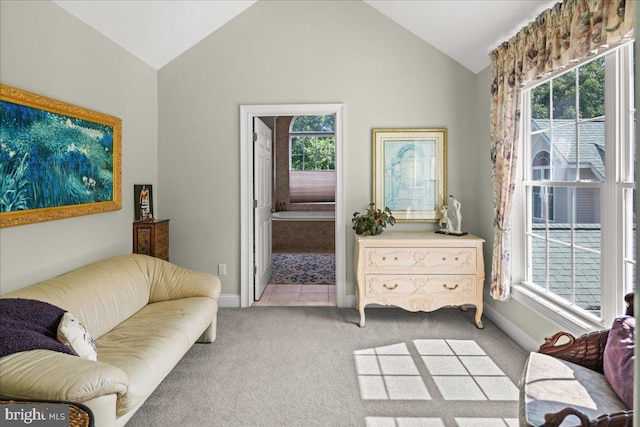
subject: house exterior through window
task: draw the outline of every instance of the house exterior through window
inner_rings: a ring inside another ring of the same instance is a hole
[[[636,211],[634,206],[635,110],[633,95],[633,44],[628,44],[603,56],[590,60],[523,91],[523,154],[520,158],[523,167],[524,221],[522,287],[575,317],[591,320],[593,324],[607,324],[616,316],[622,314],[623,295],[635,289],[635,271]]]

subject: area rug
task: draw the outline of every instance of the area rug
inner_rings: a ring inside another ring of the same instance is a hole
[[[269,283],[276,284],[299,284],[303,285],[308,284],[335,284],[335,254],[272,254],[272,260],[273,266],[272,277]]]

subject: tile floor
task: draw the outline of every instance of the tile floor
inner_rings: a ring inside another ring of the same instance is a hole
[[[303,285],[289,284],[273,284],[269,283],[259,301],[254,302],[253,306],[335,306],[335,285],[315,285],[307,284]]]

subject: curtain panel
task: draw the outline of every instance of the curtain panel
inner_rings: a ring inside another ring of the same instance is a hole
[[[505,301],[510,298],[511,282],[511,242],[510,225],[512,205],[516,181],[516,172],[520,119],[521,87],[528,82],[548,75],[612,48],[633,38],[634,0],[565,0],[542,13],[528,26],[519,31],[515,36],[491,52],[491,69],[492,73],[490,123],[491,141],[491,157],[493,173],[494,237],[490,294],[494,299]]]

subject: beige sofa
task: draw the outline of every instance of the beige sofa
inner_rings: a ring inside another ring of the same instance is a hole
[[[32,350],[13,354],[0,358],[0,394],[3,399],[59,400],[83,403],[93,411],[97,427],[123,426],[195,342],[213,342],[216,337],[217,300],[221,289],[219,278],[209,274],[188,270],[162,260],[143,255],[131,254],[100,261],[52,279],[2,296],[2,298],[23,298],[44,301],[69,311],[83,323],[95,340],[98,355],[97,362],[50,350]]]

